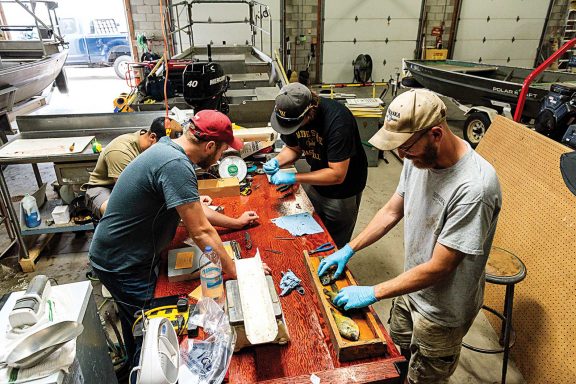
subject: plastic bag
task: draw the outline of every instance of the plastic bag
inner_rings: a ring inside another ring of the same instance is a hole
[[[221,307],[211,298],[202,298],[197,304],[189,319],[189,323],[203,328],[206,337],[202,340],[196,339],[187,339],[182,343],[180,348],[181,362],[179,378],[179,382],[203,384],[222,382],[229,367],[236,340],[236,333],[229,323],[228,317]]]

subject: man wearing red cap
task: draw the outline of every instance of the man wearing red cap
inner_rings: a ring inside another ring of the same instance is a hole
[[[197,113],[192,120],[190,128],[180,137],[173,140],[168,137],[161,138],[158,143],[137,157],[122,172],[111,194],[107,209],[95,232],[89,252],[90,262],[99,279],[110,292],[118,305],[124,340],[131,365],[135,363],[136,347],[131,330],[134,313],[153,296],[158,270],[159,254],[173,239],[180,220],[184,223],[190,236],[201,249],[210,245],[219,256],[222,264],[223,272],[233,278],[237,277],[235,265],[226,252],[219,236],[204,214],[198,190],[194,164],[205,169],[215,163],[229,146],[237,150],[243,149],[243,142],[233,136],[231,123],[227,116],[217,111],[204,110]]]

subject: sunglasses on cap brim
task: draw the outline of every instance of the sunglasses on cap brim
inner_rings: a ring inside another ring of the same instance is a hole
[[[293,122],[300,121],[306,114],[310,109],[312,106],[313,105],[309,105],[299,116],[290,118],[288,117],[284,117],[280,115],[278,110],[276,106],[275,106],[274,110],[277,118],[280,120],[287,122]]]

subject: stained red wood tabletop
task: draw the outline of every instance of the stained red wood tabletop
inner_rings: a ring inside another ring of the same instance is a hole
[[[305,292],[304,297],[294,291],[280,300],[291,340],[287,345],[269,345],[246,348],[234,354],[229,370],[229,383],[249,383],[269,380],[282,382],[291,377],[298,383],[313,372],[323,377],[323,371],[328,382],[397,382],[399,377],[392,363],[405,361],[395,347],[385,329],[381,326],[389,347],[387,356],[339,363],[329,337],[327,326],[320,312],[318,299],[304,261],[303,251],[313,249],[326,242],[333,242],[327,231],[319,234],[297,237],[293,240],[280,240],[275,237],[294,237],[287,231],[276,226],[270,219],[302,212],[314,212],[312,205],[301,186],[293,186],[294,194],[282,199],[286,192],[276,192],[276,186],[270,185],[264,175],[255,176],[254,185],[259,185],[250,195],[221,198],[215,198],[213,204],[222,205],[226,215],[236,217],[246,210],[255,210],[259,216],[259,225],[240,230],[218,230],[223,241],[236,240],[240,245],[242,258],[253,257],[258,247],[262,259],[272,270],[272,277],[279,294],[280,272],[290,269],[301,279]],[[200,284],[197,280],[174,283],[168,282],[164,257],[155,292],[156,297],[180,294],[187,294]],[[188,236],[184,227],[180,226],[170,248],[181,247],[183,242]],[[245,232],[249,232],[253,245],[251,250],[246,249]],[[319,217],[314,213],[314,218],[325,229]],[[281,254],[269,252],[265,249],[280,250]],[[358,380],[351,378],[358,375]],[[319,255],[326,255],[333,251]]]

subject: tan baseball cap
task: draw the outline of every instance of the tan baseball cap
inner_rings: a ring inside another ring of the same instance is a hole
[[[446,106],[436,94],[430,91],[422,89],[410,89],[395,98],[390,104],[386,112],[384,124],[382,128],[369,140],[369,143],[380,150],[391,150],[400,146],[410,139],[414,133],[436,126],[446,119]]]

